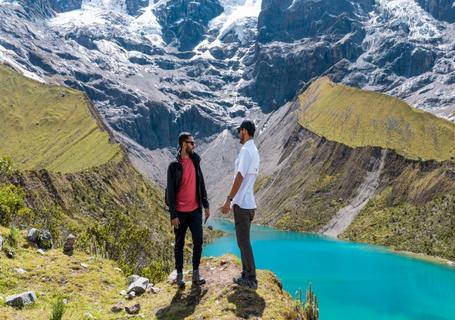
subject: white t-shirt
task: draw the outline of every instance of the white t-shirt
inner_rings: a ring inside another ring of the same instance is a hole
[[[259,171],[260,159],[258,150],[252,138],[243,145],[235,162],[235,177],[239,171],[243,178],[243,180],[239,190],[233,199],[232,204],[237,204],[240,208],[247,209],[256,209],[256,203],[254,195],[254,185]]]

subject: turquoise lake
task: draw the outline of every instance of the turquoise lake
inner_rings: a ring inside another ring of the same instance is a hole
[[[360,319],[365,320],[386,319],[390,320],[415,319],[429,320],[434,319],[455,319],[455,268],[412,258],[391,252],[384,248],[369,245],[340,241],[316,235],[301,233],[280,231],[273,228],[253,225],[251,235],[257,268],[271,270],[282,280],[284,288],[293,296],[300,287],[305,290],[310,282],[319,300],[321,320]],[[215,228],[227,232],[227,235],[204,247],[203,256],[220,256],[226,253],[231,253],[240,256],[235,237],[234,225],[226,220],[213,220],[208,223]]]

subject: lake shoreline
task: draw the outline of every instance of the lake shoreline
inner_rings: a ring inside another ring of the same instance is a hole
[[[437,256],[433,256],[422,253],[417,253],[409,251],[403,250],[399,250],[392,248],[394,247],[382,246],[377,244],[365,242],[358,242],[331,237],[328,237],[322,234],[315,232],[308,232],[288,230],[282,229],[267,225],[254,223],[254,225],[263,227],[267,227],[281,231],[290,232],[294,232],[302,234],[314,235],[333,240],[345,242],[370,245],[376,247],[385,249],[390,252],[396,254],[404,256],[410,258],[436,264],[455,269],[455,261],[441,257]],[[228,221],[234,223],[233,219],[225,217],[219,217],[217,216],[212,219]],[[222,235],[225,236],[226,234]]]
[[[359,320],[369,319],[376,320],[388,319],[393,320],[413,319],[418,320],[437,319],[452,320],[455,313],[455,269],[448,266],[446,260],[401,252],[386,247],[337,239],[314,233],[290,232],[267,226],[252,224],[251,235],[256,265],[260,269],[270,270],[275,273],[282,283],[283,290],[292,295],[311,284],[321,303],[324,307],[324,319],[331,320],[339,319],[340,311],[344,314],[346,319]],[[235,226],[230,219],[215,219],[209,223],[215,228],[227,232],[225,236],[204,247],[203,255],[217,257],[227,253],[233,254],[239,257],[240,253],[236,240]],[[401,296],[398,304],[395,296]]]

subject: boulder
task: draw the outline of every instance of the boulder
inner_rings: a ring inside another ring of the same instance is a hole
[[[127,282],[128,286],[129,286],[138,279],[141,277],[137,275],[130,275],[129,277],[128,275]]]
[[[9,247],[6,251],[6,254],[8,258],[13,259],[15,257],[15,253],[14,249],[10,248]]]
[[[34,228],[31,228],[28,233],[27,236],[27,240],[34,243],[37,243],[38,237],[38,229]]]
[[[16,268],[15,271],[19,274],[25,274],[26,272],[27,271],[22,268]]]
[[[176,283],[177,273],[177,272],[175,269],[173,272],[172,271],[168,277],[168,282],[169,284],[173,284]]]
[[[10,306],[18,308],[22,308],[25,305],[31,304],[35,302],[37,298],[34,291],[28,291],[19,294],[6,297],[6,304]]]
[[[140,310],[140,304],[136,304],[128,307],[125,307],[125,311],[129,314],[138,314]]]
[[[72,234],[70,234],[66,239],[64,244],[63,251],[65,255],[72,256],[74,251],[74,245],[77,237]]]
[[[149,283],[149,279],[143,277],[139,277],[131,283],[128,287],[127,291],[128,293],[135,292],[136,295],[140,295],[144,293],[146,290]]]
[[[37,243],[39,247],[39,248],[47,250],[51,249],[53,245],[53,241],[51,233],[47,230],[39,230],[38,232],[38,236]]]
[[[112,307],[111,310],[112,312],[117,313],[123,311],[125,307],[124,306],[123,302],[119,301],[121,302],[117,302],[117,304]]]

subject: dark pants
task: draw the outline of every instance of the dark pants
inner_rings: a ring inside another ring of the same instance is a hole
[[[250,240],[250,231],[251,223],[254,219],[255,211],[254,209],[242,209],[237,205],[233,205],[234,213],[234,217],[236,233],[237,241],[241,253],[242,267],[242,275],[247,278],[256,280],[256,270],[252,248]]]
[[[202,214],[201,208],[199,208],[194,211],[187,213],[177,212],[180,223],[178,230],[174,228],[175,238],[175,245],[174,249],[175,257],[175,263],[177,272],[180,273],[183,271],[183,265],[184,261],[183,256],[186,232],[189,227],[192,235],[193,247],[193,256],[192,258],[193,270],[198,270],[201,258],[203,241]]]

